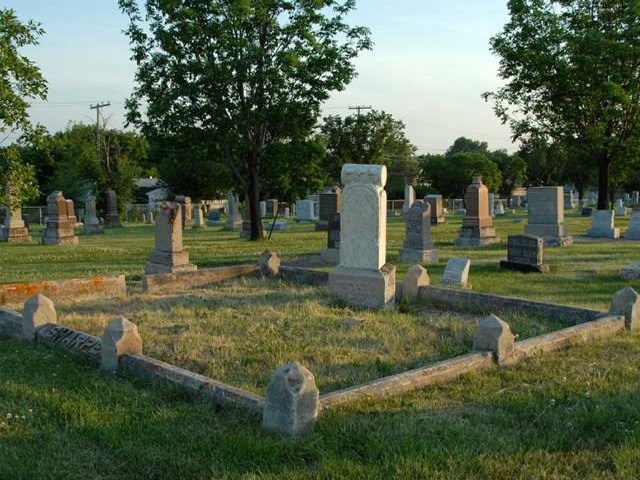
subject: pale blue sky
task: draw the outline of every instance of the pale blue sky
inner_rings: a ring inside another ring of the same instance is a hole
[[[390,113],[405,123],[408,138],[424,153],[442,153],[459,135],[486,141],[492,149],[503,148],[514,150],[508,128],[501,125],[480,95],[485,91],[496,89],[500,82],[496,75],[498,60],[489,51],[488,39],[500,30],[507,20],[506,0],[480,0],[451,2],[447,0],[358,0],[358,11],[352,14],[352,23],[368,26],[372,30],[373,50],[362,54],[357,61],[359,75],[345,91],[336,93],[326,102],[324,114],[350,115],[349,105],[367,105]],[[90,104],[110,100],[111,106],[104,109],[110,127],[122,128],[124,120],[124,101],[132,89],[135,66],[130,60],[128,42],[122,31],[127,25],[126,18],[117,9],[117,0],[2,0],[0,6],[14,9],[22,20],[32,19],[41,23],[46,32],[37,47],[30,48],[24,52],[40,66],[49,84],[48,103],[36,102],[31,110],[32,118],[46,126],[51,132],[63,129],[70,121],[90,123],[95,121],[95,110],[89,110]]]

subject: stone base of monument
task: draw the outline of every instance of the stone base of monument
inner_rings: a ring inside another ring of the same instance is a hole
[[[592,215],[592,225],[587,234],[588,237],[597,238],[612,238],[616,239],[620,237],[620,229],[614,227],[614,212],[610,210],[596,210]]]
[[[104,220],[105,226],[112,227],[121,227],[122,225],[118,214],[108,214],[110,213],[106,214]]]
[[[399,248],[399,261],[402,262],[432,263],[437,263],[439,259],[439,252],[435,249],[421,250],[417,250],[405,248]]]
[[[232,231],[233,230],[241,230],[243,221],[240,219],[238,220],[229,220],[225,223],[224,230]]]
[[[374,270],[343,267],[338,266],[329,273],[329,292],[332,297],[339,299],[355,307],[375,309],[382,308],[394,301],[396,290],[396,271],[394,265],[386,264],[379,270]]]
[[[145,274],[171,273],[193,271],[197,270],[197,266],[193,264],[189,263],[189,256],[188,252],[161,252],[153,250],[150,254],[150,258],[145,267]]]
[[[8,228],[4,227],[0,227],[0,242],[10,242],[8,243],[27,242],[32,240],[26,227]]]
[[[45,233],[42,241],[44,245],[53,245],[74,246],[79,244],[78,238],[75,234],[71,235],[53,235],[45,230]]]
[[[526,273],[549,273],[549,266],[544,264],[537,265],[503,260],[504,261],[500,261],[500,269],[514,270]]]
[[[336,248],[327,248],[321,252],[321,257],[328,263],[337,265],[339,263],[340,259],[340,250]]]
[[[500,238],[496,236],[494,227],[476,227],[462,226],[459,237],[454,240],[454,245],[465,247],[473,247],[490,245],[500,242]]]

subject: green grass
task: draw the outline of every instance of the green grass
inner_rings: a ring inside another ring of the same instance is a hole
[[[262,433],[259,419],[240,410],[216,407],[184,396],[181,391],[151,387],[132,378],[110,376],[76,358],[45,347],[0,338],[0,479],[155,479],[442,478],[521,479],[546,478],[638,479],[640,468],[640,336],[626,335],[586,346],[539,357],[513,368],[465,376],[459,381],[380,401],[360,401],[323,413],[313,434],[295,441]],[[165,296],[142,294],[139,283],[154,234],[148,225],[109,230],[101,237],[81,237],[78,248],[0,244],[1,282],[126,274],[132,293],[125,301],[98,300],[57,302],[60,322],[98,335],[108,320],[122,314],[139,325],[146,353],[262,394],[270,371],[289,360],[298,359],[315,374],[322,393],[468,351],[479,317],[427,310],[402,313],[392,308],[379,313],[347,309],[330,301],[325,287],[297,286],[274,280],[243,279]],[[607,310],[614,291],[632,283],[618,279],[618,269],[636,259],[637,241],[578,241],[573,247],[544,249],[552,271],[548,276],[499,271],[498,262],[506,257],[506,235],[522,232],[524,225],[508,215],[495,221],[502,244],[482,249],[455,249],[452,244],[461,219],[452,215],[446,225],[432,228],[441,261],[427,267],[433,284],[440,280],[447,259],[457,255],[473,259],[470,280],[475,290]],[[263,249],[272,248],[284,259],[314,254],[323,249],[326,236],[303,224],[284,232],[275,232],[269,242],[251,243],[214,228],[185,232],[184,242],[193,262],[202,267],[254,261]],[[553,321],[519,315],[502,316],[523,339],[558,327]],[[402,222],[390,220],[387,257],[402,277],[410,265],[396,263],[403,236]],[[586,232],[589,220],[575,215],[567,219],[573,235]]]

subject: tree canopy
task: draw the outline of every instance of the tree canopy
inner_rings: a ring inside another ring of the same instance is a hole
[[[609,174],[612,163],[625,164],[638,153],[640,126],[639,102],[640,98],[640,0],[509,0],[510,19],[501,32],[491,39],[491,48],[500,58],[499,74],[507,83],[497,91],[484,96],[493,100],[496,115],[505,123],[509,122],[515,139],[534,137],[561,143],[598,169],[599,210],[609,208]]]
[[[355,6],[355,0],[325,0],[320,2],[304,0],[209,1],[205,2],[146,0],[142,10],[136,0],[119,0],[120,8],[131,18],[127,34],[131,41],[134,60],[138,66],[136,77],[137,86],[127,104],[129,121],[141,127],[145,134],[178,134],[186,138],[193,136],[219,150],[240,190],[245,192],[251,223],[251,239],[263,237],[259,209],[263,181],[263,164],[270,144],[295,145],[308,139],[317,120],[321,103],[327,99],[331,91],[340,90],[356,75],[353,60],[361,50],[370,48],[369,32],[366,28],[349,26],[345,17]]]

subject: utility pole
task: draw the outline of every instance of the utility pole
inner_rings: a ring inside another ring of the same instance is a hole
[[[357,116],[361,116],[360,115],[361,110],[368,110],[373,108],[370,106],[358,105],[356,106],[349,106],[348,109],[351,110],[357,110]]]
[[[103,103],[98,103],[95,105],[90,105],[90,109],[96,109],[96,146],[99,155],[100,153],[100,109],[104,107],[110,106],[110,102],[108,101]]]

